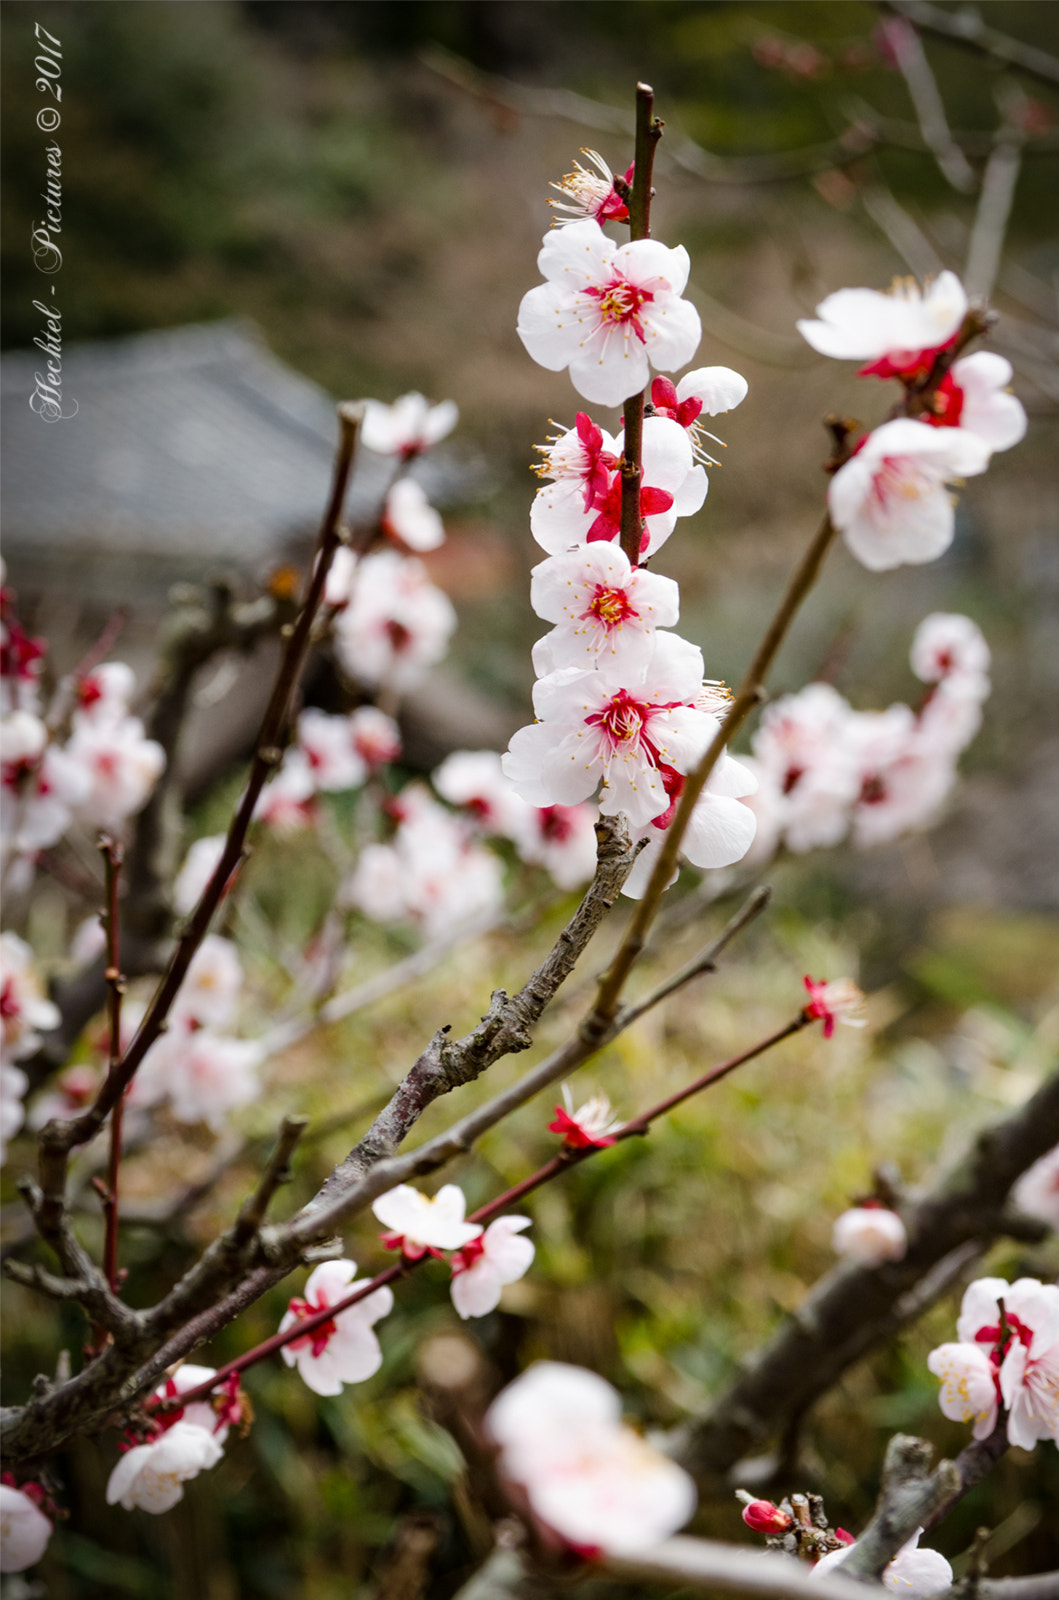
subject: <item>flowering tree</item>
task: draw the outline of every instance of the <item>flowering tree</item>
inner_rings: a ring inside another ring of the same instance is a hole
[[[4,871],[17,898],[77,828],[99,831],[105,905],[74,937],[76,974],[47,998],[31,944],[3,934],[3,1133],[24,1165],[19,1187],[31,1228],[6,1265],[16,1283],[84,1313],[84,1352],[3,1413],[5,1571],[39,1561],[64,1498],[49,1458],[78,1436],[120,1453],[100,1477],[100,1496],[130,1511],[165,1514],[251,1422],[241,1375],[276,1354],[316,1396],[338,1396],[381,1368],[389,1317],[411,1274],[445,1264],[458,1319],[486,1317],[534,1266],[533,1194],[585,1162],[643,1135],[670,1111],[805,1029],[864,1024],[862,994],[843,974],[808,975],[785,1024],[626,1117],[599,1093],[580,1103],[565,1081],[648,1012],[708,973],[769,900],[758,886],[692,961],[634,1000],[626,992],[683,861],[708,874],[851,840],[862,848],[927,825],[939,813],[989,694],[989,645],[969,617],[935,612],[918,621],[910,644],[919,702],[857,711],[826,681],[768,703],[743,755],[729,748],[767,694],[769,668],[836,539],[871,572],[935,560],[954,538],[953,488],[1020,440],[1026,423],[1003,358],[974,348],[993,320],[956,278],[832,293],[799,328],[812,347],[887,385],[874,429],[831,416],[826,508],[734,692],[712,677],[700,646],[678,634],[680,590],[654,563],[708,494],[708,420],[744,401],[747,383],[728,367],[694,367],[702,326],[684,292],[689,256],[652,238],[653,92],[638,86],[635,159],[620,178],[592,151],[567,179],[517,323],[528,357],[569,379],[580,401],[621,411],[613,432],[584,410],[543,445],[529,531],[545,554],[531,575],[531,605],[549,627],[534,647],[534,715],[505,752],[453,752],[426,783],[398,784],[398,704],[443,656],[456,616],[418,558],[445,537],[440,518],[408,471],[456,425],[452,403],[342,404],[333,483],[300,601],[278,583],[254,601],[184,618],[141,719],[134,680],[106,637],[76,672],[45,694],[46,643],[28,636],[4,591]],[[878,1512],[857,1538],[831,1525],[822,1499],[791,1488],[777,1502],[743,1491],[743,1521],[774,1549],[765,1555],[676,1535],[696,1509],[695,1476],[730,1471],[753,1445],[784,1431],[867,1349],[922,1313],[1001,1234],[1036,1240],[1059,1221],[1059,1080],[1051,1077],[931,1190],[907,1200],[884,1177],[833,1225],[839,1266],[740,1376],[660,1445],[623,1425],[621,1396],[597,1374],[558,1362],[536,1362],[494,1397],[460,1391],[444,1418],[465,1456],[470,1491],[500,1532],[476,1594],[551,1585],[588,1563],[618,1581],[773,1594],[856,1594],[855,1579],[926,1596],[951,1586],[949,1562],[918,1541],[1009,1449],[1059,1442],[1059,1287],[1033,1279],[978,1279],[967,1288],[955,1338],[930,1355],[944,1413],[973,1435],[956,1460],[931,1468],[929,1447],[899,1434],[886,1454]],[[287,1115],[250,1196],[152,1305],[134,1306],[125,1291],[123,1174],[129,1149],[150,1147],[167,1120],[226,1137],[232,1117],[257,1099],[269,1061],[363,997],[343,987],[343,945],[352,918],[414,930],[419,964],[502,916],[506,861],[583,895],[546,957],[513,996],[495,988],[480,1024],[458,1039],[436,1031],[348,1154],[292,1216],[267,1220],[306,1126]],[[270,632],[281,637],[280,663],[248,772],[225,833],[196,839],[172,874],[160,866],[175,747],[195,676],[221,649],[246,648]],[[307,948],[293,952],[286,1012],[248,1039],[236,1033],[245,957],[235,936],[250,843],[312,832],[329,858],[333,894]],[[403,1145],[431,1105],[533,1044],[541,1017],[624,894],[633,904],[584,1013],[552,1052],[410,1150]],[[418,1188],[520,1108],[561,1083],[549,1159],[468,1214],[462,1187]],[[189,1362],[272,1288],[309,1266],[275,1332],[215,1368]],[[347,715],[299,707],[299,686],[309,654],[326,641],[361,702]],[[343,513],[359,447],[390,459],[392,476],[374,519],[350,528]],[[393,1262],[368,1272],[346,1254],[345,1230],[370,1209]],[[104,1232],[97,1255],[73,1224],[77,1186],[97,1190]],[[106,1012],[105,1071],[68,1058],[97,1010]],[[128,976],[161,974],[143,1000],[126,992]]]

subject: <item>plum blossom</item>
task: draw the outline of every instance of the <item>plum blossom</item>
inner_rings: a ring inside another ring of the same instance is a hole
[[[937,386],[932,402],[932,409],[922,419],[935,427],[958,427],[979,438],[993,451],[1009,449],[1022,440],[1027,430],[1026,412],[1020,402],[1008,389],[1014,372],[1009,361],[996,353],[981,351],[956,361]]]
[[[244,981],[242,963],[235,945],[229,940],[214,934],[207,934],[190,962],[185,978],[173,1007],[172,1017],[199,1027],[224,1027],[232,1022]]]
[[[71,825],[75,811],[87,798],[92,784],[83,764],[53,742],[45,744],[46,734],[43,723],[30,713],[16,712],[4,718],[0,734],[0,753],[2,757],[2,788],[0,792],[0,831],[5,855],[32,856],[56,843]]]
[[[359,561],[351,600],[335,617],[334,636],[339,660],[347,672],[367,685],[382,684],[402,692],[414,687],[443,656],[457,620],[449,598],[429,580],[425,566],[415,557],[403,557],[393,550],[382,550]]]
[[[650,367],[671,371],[683,366],[693,357],[702,333],[697,311],[680,297],[688,279],[689,258],[682,246],[672,250],[654,240],[638,240],[617,247],[595,222],[586,219],[545,236],[537,263],[546,282],[527,292],[519,307],[518,333],[531,357],[550,371],[568,369],[575,388],[589,401],[616,406],[646,385]]]
[[[948,1589],[953,1581],[953,1571],[948,1561],[938,1552],[928,1549],[919,1549],[917,1545],[924,1529],[920,1528],[896,1554],[883,1571],[881,1581],[883,1587],[911,1600],[925,1600]],[[854,1543],[847,1543],[843,1547],[820,1558],[811,1569],[812,1576],[823,1576],[836,1569],[841,1570],[842,1563]]]
[[[835,1221],[832,1234],[832,1247],[836,1254],[864,1266],[873,1267],[903,1258],[907,1249],[907,1234],[901,1218],[895,1211],[876,1202],[855,1206],[842,1213]]]
[[[34,1098],[28,1121],[32,1129],[39,1130],[52,1118],[68,1119],[84,1110],[99,1088],[100,1082],[98,1072],[89,1066],[75,1065],[64,1070],[55,1081],[54,1086]]]
[[[224,834],[204,837],[194,841],[188,849],[183,863],[173,885],[173,908],[181,915],[188,916],[197,904],[220,861],[226,840]]]
[[[847,752],[857,778],[858,792],[852,815],[853,842],[861,849],[885,842],[912,828],[927,825],[939,811],[955,780],[955,753],[960,744],[951,738],[926,738],[911,709],[900,703],[880,712],[849,712],[845,735]],[[934,719],[953,702],[935,695]]]
[[[1010,1444],[1029,1450],[1040,1438],[1059,1443],[1059,1288],[1026,1278],[1009,1285],[1004,1279],[988,1278],[971,1283],[964,1295],[957,1324],[957,1342],[937,1347],[928,1358],[928,1369],[943,1380],[939,1401],[943,1413],[954,1420],[974,1423],[974,1438],[986,1438],[993,1430],[1001,1400],[1007,1410],[1007,1433]]]
[[[556,805],[540,807],[525,805],[514,842],[521,859],[528,864],[542,866],[560,889],[571,890],[591,879],[596,869],[597,847],[595,828],[598,813],[595,805],[581,804],[573,806]]]
[[[220,1130],[231,1113],[253,1102],[259,1094],[258,1067],[262,1056],[257,1042],[227,1037],[197,1024],[185,1014],[174,1018],[170,1030],[150,1047],[137,1074],[130,1097],[133,1104],[148,1106],[167,1100],[176,1120],[190,1124],[204,1122],[215,1132]]]
[[[15,710],[37,712],[40,702],[40,680],[47,651],[46,639],[29,637],[16,616],[14,591],[7,587],[0,587],[0,716],[6,717]],[[0,585],[3,585],[4,569],[0,562]]]
[[[462,1319],[486,1315],[498,1306],[503,1287],[523,1277],[532,1263],[535,1253],[533,1242],[520,1236],[522,1230],[531,1225],[531,1218],[507,1214],[495,1219],[482,1234],[456,1252],[451,1261],[452,1272],[451,1295],[454,1307]]]
[[[565,430],[550,437],[546,445],[536,447],[544,459],[532,469],[536,474],[546,481],[536,495],[531,512],[531,530],[534,518],[548,520],[569,502],[569,513],[589,511],[597,494],[606,493],[612,471],[618,466],[620,456],[617,442],[585,413],[578,412],[574,428]]]
[[[371,1206],[375,1215],[390,1232],[383,1238],[388,1248],[400,1248],[407,1258],[414,1260],[428,1253],[435,1256],[446,1250],[460,1250],[482,1235],[481,1225],[464,1222],[465,1198],[458,1185],[447,1184],[431,1199],[408,1185],[400,1185],[378,1197]]]
[[[255,820],[266,824],[281,834],[290,833],[310,825],[316,818],[316,787],[311,766],[305,752],[293,746],[286,753],[279,769],[263,788],[254,812]]]
[[[25,942],[12,932],[4,932],[0,937],[0,1050],[5,1059],[18,1060],[32,1054],[40,1044],[39,1029],[48,1030],[57,1027],[61,1019],[57,1006],[45,997],[42,983],[37,973],[32,950]]]
[[[296,1365],[305,1384],[318,1395],[338,1395],[344,1384],[362,1382],[374,1374],[382,1364],[382,1351],[372,1325],[393,1310],[393,1295],[390,1287],[384,1286],[280,1349],[287,1366]],[[315,1268],[306,1283],[304,1297],[292,1299],[278,1329],[282,1334],[315,1313],[335,1305],[349,1296],[357,1271],[356,1262],[346,1259],[325,1262]]]
[[[515,733],[501,765],[518,793],[532,805],[575,804],[590,797],[602,781],[601,811],[610,816],[624,810],[634,828],[642,828],[667,809],[673,791],[704,753],[717,729],[716,719],[693,706],[703,675],[701,651],[678,636],[657,632],[653,654],[641,682],[626,689],[604,670],[561,669],[538,681],[534,690],[534,707],[540,721]]]
[[[739,405],[748,393],[748,381],[732,369],[718,366],[698,369],[683,376],[675,387],[669,378],[661,376],[654,379],[651,388],[651,405],[655,415],[675,421],[688,432],[696,461],[704,465],[715,465],[715,461],[702,442],[705,437],[722,444],[706,430],[702,421],[703,415],[713,416],[730,410]]]
[[[784,696],[765,708],[760,724],[751,741],[754,760],[749,764],[759,780],[760,810],[767,808],[777,834],[781,833],[788,848],[797,852],[838,843],[849,827],[849,810],[858,793],[857,777],[846,746],[845,733],[850,713],[849,704],[829,684],[810,684],[795,694]]]
[[[241,1413],[238,1403],[232,1408],[218,1390],[215,1404],[206,1398],[157,1414],[156,1419],[165,1430],[181,1422],[199,1427],[210,1433],[222,1448],[228,1437],[231,1423],[239,1420]],[[160,1401],[177,1398],[216,1377],[216,1369],[185,1361],[171,1373],[163,1384],[155,1390],[153,1398]]]
[[[145,737],[143,723],[138,718],[118,715],[75,715],[73,733],[65,748],[67,757],[77,763],[88,779],[88,792],[77,804],[77,817],[92,826],[115,828],[141,809],[165,768],[166,756],[161,744]]]
[[[885,423],[868,435],[854,455],[834,475],[828,489],[828,503],[833,520],[856,559],[871,570],[882,571],[904,564],[920,564],[937,559],[951,544],[955,528],[954,506],[947,485],[955,480],[982,473],[989,463],[989,449],[977,436],[959,428],[937,429],[905,417]]]
[[[601,155],[594,150],[583,148],[581,152],[596,169],[594,173],[577,161],[573,162],[574,170],[550,186],[569,198],[565,200],[548,199],[548,204],[557,211],[571,214],[553,218],[553,226],[563,227],[588,218],[601,225],[608,221],[626,221],[629,215],[626,202],[616,187],[613,173]],[[634,164],[630,164],[622,181],[630,186],[634,173]]]
[[[308,708],[299,715],[297,727],[297,746],[304,755],[314,784],[318,791],[341,791],[359,787],[368,775],[367,765],[354,744],[354,734],[350,717],[330,715],[316,708]]]
[[[21,1069],[5,1062],[0,1062],[0,1166],[6,1161],[7,1143],[20,1131],[25,1119],[23,1099],[29,1085],[28,1077]]]
[[[110,662],[98,665],[79,679],[76,685],[76,708],[74,714],[74,725],[78,726],[86,721],[102,725],[113,725],[122,721],[128,716],[131,702],[135,692],[135,677],[131,668],[124,662]]]
[[[1011,1190],[1011,1198],[1016,1207],[1025,1214],[1047,1222],[1054,1230],[1059,1231],[1059,1145],[1036,1161],[1018,1180]]]
[[[866,1020],[863,1015],[864,995],[857,985],[847,978],[828,981],[815,981],[807,975],[802,979],[810,999],[803,1009],[803,1016],[811,1020],[822,1020],[825,1040],[832,1037],[836,1022],[855,1027],[865,1027]]]
[[[486,1415],[486,1428],[499,1448],[498,1466],[502,1475],[522,1488],[536,1517],[581,1555],[632,1553],[648,1549],[681,1527],[695,1510],[696,1492],[690,1475],[622,1424],[619,1394],[593,1373],[560,1363],[537,1362],[500,1393]]]
[[[363,445],[378,454],[395,456],[408,460],[430,449],[453,430],[458,419],[458,409],[455,403],[447,400],[432,406],[420,393],[412,392],[401,397],[390,406],[372,399],[366,402],[360,437]]]
[[[743,1506],[742,1519],[746,1525],[756,1532],[775,1535],[780,1535],[790,1530],[793,1525],[793,1518],[789,1513],[782,1511],[774,1502],[763,1500],[753,1500]]]
[[[400,479],[389,491],[385,500],[381,522],[383,533],[403,549],[416,552],[427,552],[439,547],[445,542],[445,531],[441,516],[431,504],[420,485],[409,479]]]
[[[922,681],[934,684],[955,677],[972,683],[983,694],[988,693],[989,647],[980,629],[969,617],[960,614],[930,613],[919,625],[914,636],[910,654],[912,670]]]
[[[741,801],[755,790],[757,781],[749,766],[733,758],[724,750],[721,754],[693,808],[680,845],[680,857],[703,870],[733,865],[747,854],[754,840],[757,823],[754,813]],[[641,898],[646,890],[664,842],[664,833],[672,821],[683,785],[670,780],[670,805],[641,833],[647,840],[623,886],[622,893],[630,898]]]
[[[36,1500],[43,1495],[36,1483],[19,1487],[5,1482],[0,1485],[0,1572],[7,1573],[21,1572],[36,1564],[43,1555],[53,1530],[53,1522],[43,1513]]]
[[[604,1094],[593,1096],[580,1107],[575,1109],[569,1085],[564,1083],[562,1087],[563,1106],[555,1106],[555,1120],[548,1124],[549,1131],[562,1134],[564,1144],[576,1149],[589,1148],[608,1148],[617,1142],[616,1136],[623,1125],[615,1115],[608,1099]]]
[[[641,554],[655,554],[672,532],[679,517],[693,514],[700,509],[709,487],[704,469],[694,464],[690,440],[684,429],[665,417],[647,417],[642,430],[642,485],[640,491],[640,511],[643,522]],[[617,541],[621,534],[622,476],[616,465],[606,469],[594,487],[591,500],[572,492],[570,484],[547,485],[537,493],[531,508],[531,533],[551,555],[588,542]],[[619,456],[625,440],[623,434],[616,443]]]
[[[350,729],[354,749],[372,773],[397,759],[401,753],[401,741],[398,726],[392,717],[370,704],[356,708],[350,718]]]
[[[211,1431],[188,1422],[177,1422],[152,1442],[136,1446],[122,1455],[111,1474],[106,1489],[107,1504],[120,1503],[127,1511],[137,1508],[159,1515],[169,1510],[183,1498],[183,1484],[213,1466],[222,1458],[223,1450]]]
[[[501,757],[495,751],[457,751],[450,753],[432,775],[432,782],[438,793],[452,805],[463,807],[485,833],[513,839],[520,833],[525,805],[514,792],[510,783],[501,770]]]
[[[838,359],[854,359],[871,363],[864,371],[880,377],[910,376],[929,371],[934,355],[952,341],[960,329],[968,307],[967,295],[956,274],[945,270],[922,290],[912,279],[896,280],[888,294],[865,288],[839,290],[815,307],[818,320],[802,319],[796,324],[800,333],[817,352]]]
[[[550,671],[564,667],[592,667],[604,659],[633,683],[646,669],[653,651],[654,628],[676,624],[679,614],[679,588],[674,580],[633,567],[618,544],[594,544],[553,556],[533,569],[531,580],[531,605],[538,616],[557,625],[541,642],[541,655]]]

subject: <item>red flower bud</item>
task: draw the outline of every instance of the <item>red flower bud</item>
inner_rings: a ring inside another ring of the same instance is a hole
[[[756,1532],[771,1534],[782,1534],[793,1528],[793,1517],[770,1501],[764,1500],[757,1500],[751,1502],[744,1507],[742,1514],[745,1524]]]

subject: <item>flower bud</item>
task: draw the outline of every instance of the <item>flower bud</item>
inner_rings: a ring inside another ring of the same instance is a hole
[[[745,1506],[741,1515],[745,1524],[756,1532],[770,1534],[784,1534],[793,1527],[793,1517],[768,1500],[755,1500]]]

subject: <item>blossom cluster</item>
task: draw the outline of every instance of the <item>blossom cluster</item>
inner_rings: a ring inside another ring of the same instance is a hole
[[[152,1412],[149,1437],[141,1442],[130,1439],[109,1477],[106,1493],[107,1504],[120,1503],[126,1510],[140,1509],[156,1515],[168,1511],[183,1498],[184,1483],[220,1462],[231,1427],[242,1421],[243,1409],[236,1381],[228,1380],[211,1398]],[[185,1362],[151,1395],[152,1402],[173,1401],[217,1376],[214,1369]]]
[[[46,649],[44,640],[28,638],[17,619],[12,591],[3,588],[0,603],[0,834],[4,862],[17,865],[16,882],[28,882],[36,856],[55,845],[74,823],[116,831],[143,806],[165,768],[165,754],[160,744],[146,736],[142,721],[130,711],[136,687],[132,670],[123,662],[106,662],[61,685],[49,708],[43,704],[42,683]]]
[[[13,932],[4,932],[0,937],[0,1163],[5,1159],[7,1141],[18,1132],[24,1121],[23,1097],[28,1087],[28,1077],[17,1063],[32,1054],[40,1044],[38,1029],[55,1028],[60,1020],[58,1009],[44,994],[30,947]]]
[[[980,726],[982,704],[989,692],[989,648],[975,622],[963,615],[936,613],[925,618],[914,635],[910,664],[927,689],[918,710],[897,702],[884,711],[856,711],[830,684],[814,683],[767,706],[751,742],[752,756],[742,759],[758,782],[747,802],[758,818],[755,858],[766,859],[781,843],[796,853],[837,844],[848,836],[861,849],[882,843],[933,821],[954,784],[958,757]]]
[[[1059,1287],[1025,1277],[1011,1284],[1000,1278],[986,1278],[973,1282],[964,1294],[957,1326],[957,1340],[934,1349],[928,1358],[928,1368],[942,1383],[939,1400],[943,1414],[956,1421],[973,1424],[974,1438],[983,1440],[995,1430],[1002,1407],[1005,1411],[1008,1443],[1029,1450],[1041,1439],[1059,1444]]]
[[[831,517],[853,554],[872,571],[932,561],[950,547],[955,531],[954,503],[948,488],[956,481],[985,472],[993,453],[1018,444],[1027,429],[1024,409],[1007,387],[1013,377],[1010,362],[993,352],[979,352],[951,361],[970,310],[966,293],[955,273],[944,271],[922,291],[913,281],[898,281],[888,295],[867,288],[843,289],[827,297],[817,308],[817,318],[798,321],[800,333],[815,350],[830,357],[863,361],[862,375],[899,380],[909,393],[944,367],[921,416],[891,419],[860,439],[851,458],[834,474],[827,497]]]
[[[530,532],[548,556],[532,570],[531,604],[552,629],[534,647],[536,723],[514,734],[502,766],[517,795],[534,807],[578,806],[595,798],[602,815],[625,814],[635,837],[647,841],[623,892],[642,895],[688,776],[715,739],[727,698],[718,685],[705,683],[702,652],[670,630],[680,616],[676,582],[645,568],[674,531],[678,519],[700,510],[708,489],[702,419],[738,405],[748,392],[745,380],[728,368],[700,368],[673,382],[669,375],[693,359],[702,333],[697,312],[682,296],[689,272],[688,253],[645,238],[617,246],[604,231],[603,222],[623,220],[623,208],[608,201],[591,175],[581,169],[561,186],[581,207],[583,217],[546,236],[537,262],[545,281],[522,297],[517,330],[531,358],[552,371],[567,369],[576,391],[591,403],[619,406],[643,390],[655,368],[635,466],[641,468],[635,560],[622,545],[623,466],[629,468],[624,430],[613,436],[585,411],[542,446],[541,486],[531,507]],[[730,865],[744,855],[754,837],[754,818],[738,801],[755,787],[748,770],[724,753],[700,798],[683,841],[684,855],[700,868]],[[589,152],[605,190],[621,196],[601,158]]]

